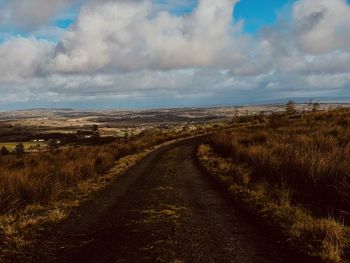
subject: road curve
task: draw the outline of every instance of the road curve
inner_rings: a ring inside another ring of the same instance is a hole
[[[51,242],[32,258],[32,262],[85,262],[188,262],[192,263],[201,262],[240,262],[244,263],[255,262],[296,262],[296,260],[267,235],[245,219],[233,206],[210,182],[208,178],[197,165],[194,156],[196,148],[196,141],[190,141],[161,149],[148,156],[125,174],[114,181],[103,192],[96,194],[92,201],[85,202],[80,209],[68,219],[51,238]]]

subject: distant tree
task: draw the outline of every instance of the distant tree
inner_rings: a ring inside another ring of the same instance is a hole
[[[257,115],[257,120],[260,122],[265,122],[266,116],[265,118],[265,113],[266,112],[262,111],[258,113],[260,114]]]
[[[309,101],[308,106],[310,111],[315,112],[319,111],[320,105],[318,101],[315,101],[311,98]]]
[[[319,102],[314,102],[313,104],[312,111],[315,112],[319,111],[320,106]]]
[[[8,149],[4,146],[3,146],[0,152],[1,155],[9,155],[10,153]]]
[[[93,125],[92,130],[92,138],[97,139],[100,137],[100,133],[99,129],[97,125]]]
[[[20,143],[16,145],[15,148],[15,153],[19,156],[21,157],[23,154],[25,150],[24,147],[23,143]]]
[[[232,123],[234,123],[238,122],[239,116],[239,111],[237,107],[235,107],[234,111],[233,115],[234,114],[232,119]]]
[[[52,149],[57,147],[58,145],[57,146],[57,141],[54,139],[49,139],[47,142],[47,144],[48,148]]]
[[[129,136],[130,138],[128,131],[125,131],[124,136],[124,140],[127,140],[125,141],[129,140]]]
[[[313,98],[310,98],[308,102],[308,107],[309,111],[312,111],[313,105]]]
[[[292,100],[290,100],[286,105],[286,114],[288,115],[292,115],[296,113],[296,111],[295,102]]]

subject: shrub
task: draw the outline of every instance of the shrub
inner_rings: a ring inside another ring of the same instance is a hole
[[[2,156],[6,155],[9,155],[10,153],[8,149],[4,146],[1,148],[0,155],[4,155]]]

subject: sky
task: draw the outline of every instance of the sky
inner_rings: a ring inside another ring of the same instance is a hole
[[[93,109],[113,108],[124,109],[212,106],[254,104],[313,98],[321,100],[337,100],[348,101],[350,97],[350,1],[340,0],[136,0],[0,0],[0,111],[29,108],[56,108],[61,107]]]

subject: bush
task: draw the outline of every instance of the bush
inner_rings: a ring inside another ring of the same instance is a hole
[[[0,156],[1,155],[5,156],[3,155],[9,155],[10,153],[8,149],[4,146],[3,146],[0,152]]]
[[[19,156],[22,156],[25,150],[24,147],[25,146],[21,143],[17,144],[15,147],[15,151],[14,149],[15,153]]]

